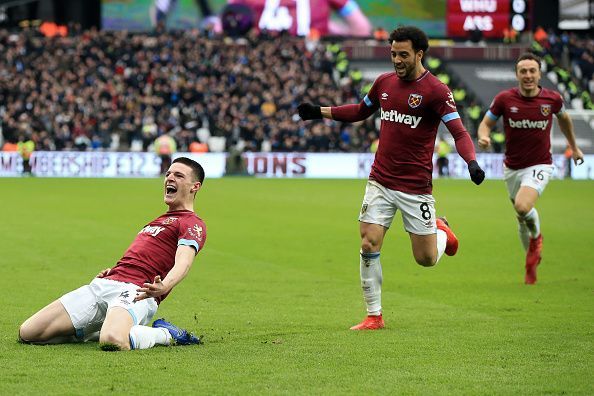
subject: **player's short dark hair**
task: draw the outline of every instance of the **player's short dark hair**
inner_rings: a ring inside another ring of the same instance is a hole
[[[390,46],[394,41],[401,42],[409,40],[411,41],[413,50],[417,52],[422,49],[425,54],[429,47],[429,43],[428,38],[424,31],[414,26],[400,26],[393,31],[390,35],[389,40]]]
[[[541,67],[541,58],[535,54],[530,52],[526,52],[519,56],[515,64],[515,69],[517,72],[517,66],[520,61],[527,60],[535,60],[538,65],[540,71]]]
[[[195,180],[200,182],[202,184],[205,177],[205,173],[203,168],[198,162],[186,157],[179,157],[172,161],[172,163],[181,163],[188,166],[192,169],[194,174]]]

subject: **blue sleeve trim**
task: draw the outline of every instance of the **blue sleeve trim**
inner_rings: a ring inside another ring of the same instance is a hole
[[[458,112],[453,112],[448,114],[447,114],[442,117],[442,121],[445,123],[446,123],[452,120],[460,118]]]
[[[497,121],[499,118],[500,117],[496,115],[489,110],[486,113],[486,115],[494,121]]]
[[[133,339],[131,335],[129,335],[130,346],[131,350],[137,349],[136,348],[136,347],[134,343]]]
[[[200,249],[200,247],[198,243],[194,240],[184,239],[180,239],[178,242],[178,246],[182,245],[186,246],[190,246],[194,248],[196,251],[197,253]]]
[[[84,338],[84,329],[82,328],[79,328],[75,329],[75,337],[79,340],[83,340]]]
[[[346,17],[350,15],[354,12],[359,9],[359,8],[358,4],[354,1],[350,0],[338,11],[338,14],[342,17]]]
[[[364,95],[366,96],[363,99],[364,103],[369,107],[372,107],[373,103],[372,102],[369,98],[368,95]]]

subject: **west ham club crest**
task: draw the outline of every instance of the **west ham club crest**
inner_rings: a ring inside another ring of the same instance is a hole
[[[541,114],[544,116],[549,116],[551,112],[551,105],[549,104],[543,104],[540,106]]]
[[[202,235],[203,231],[202,227],[195,224],[194,226],[190,228],[189,226],[188,231],[191,236],[200,240],[202,239]]]
[[[411,94],[410,94],[408,99],[408,103],[411,108],[415,108],[417,107],[421,104],[423,97],[424,96],[417,94],[413,93]]]

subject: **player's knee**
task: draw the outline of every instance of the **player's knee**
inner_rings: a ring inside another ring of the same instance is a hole
[[[436,262],[436,257],[433,255],[427,254],[423,254],[421,255],[415,255],[415,259],[418,264],[425,267],[429,267],[434,266]]]
[[[19,328],[18,334],[18,338],[19,342],[24,343],[30,342],[29,338],[28,337],[27,330],[24,326],[26,325],[22,324]]]
[[[100,334],[99,341],[103,350],[130,350],[130,345],[129,336],[116,333],[112,331],[102,329]]]
[[[36,342],[41,341],[41,333],[35,329],[35,327],[31,325],[27,320],[19,328],[19,332],[18,337],[20,342],[27,343]]]
[[[366,237],[362,239],[361,244],[361,251],[365,253],[370,253],[377,252],[379,249],[379,241],[374,241],[373,239],[367,238]]]
[[[514,208],[518,215],[523,216],[525,216],[532,208],[531,204],[525,202],[519,201],[515,201],[514,204]]]

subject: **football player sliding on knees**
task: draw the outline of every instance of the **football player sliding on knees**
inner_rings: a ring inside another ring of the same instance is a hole
[[[390,50],[394,71],[380,75],[375,81],[369,92],[360,103],[329,107],[303,103],[298,106],[299,116],[304,120],[315,120],[324,118],[351,123],[361,121],[378,112],[381,120],[379,146],[372,165],[359,216],[361,242],[359,259],[361,285],[368,316],[351,330],[376,330],[384,327],[381,299],[382,273],[380,254],[385,235],[392,223],[397,211],[400,211],[404,226],[409,235],[414,258],[420,266],[433,267],[444,254],[454,256],[458,249],[458,240],[445,217],[436,217],[435,201],[432,195],[432,159],[438,127],[443,122],[455,140],[456,149],[467,164],[471,180],[478,185],[484,180],[485,174],[477,162],[473,143],[462,123],[452,94],[449,88],[423,67],[422,60],[428,49],[428,38],[422,30],[411,26],[403,26],[393,31],[389,37]]]
[[[108,351],[117,350],[146,349],[158,346],[201,344],[200,338],[162,319],[152,320],[159,306],[167,297],[173,288],[186,277],[198,252],[203,250],[206,240],[206,226],[203,220],[197,216],[193,208],[195,198],[204,181],[204,170],[200,164],[190,158],[180,157],[173,161],[166,173],[163,185],[163,198],[167,211],[143,227],[115,266],[101,271],[91,282],[65,294],[28,318],[19,328],[19,338],[21,342],[35,344],[51,344],[92,341],[99,341],[101,349]]]

